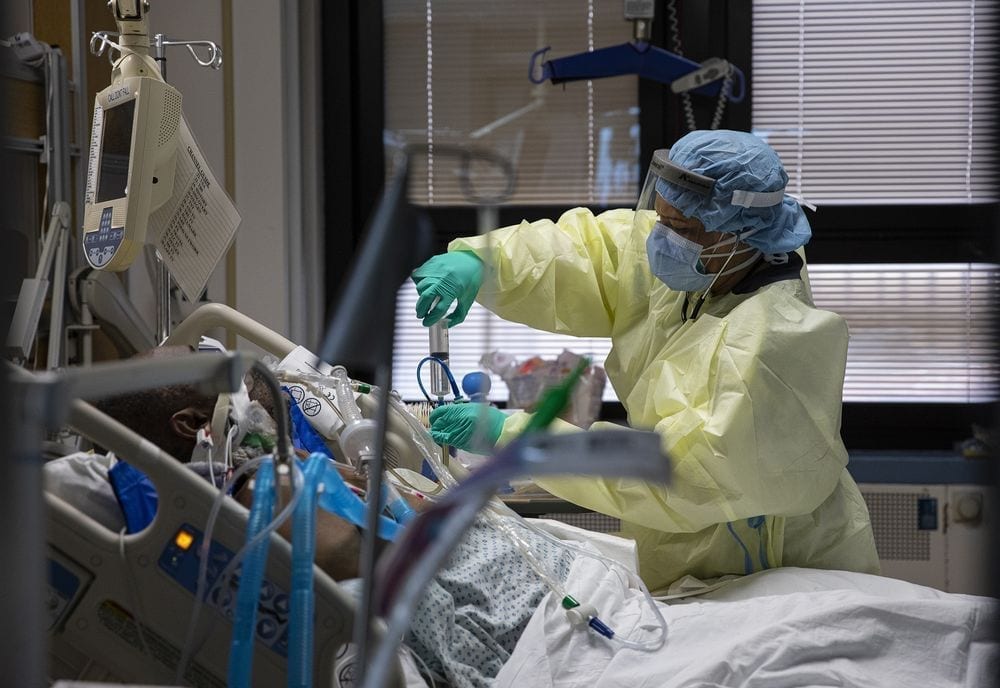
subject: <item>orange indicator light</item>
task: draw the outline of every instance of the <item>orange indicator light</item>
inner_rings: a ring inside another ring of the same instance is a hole
[[[178,548],[184,551],[187,551],[193,543],[195,538],[190,532],[182,530],[177,533],[175,539],[175,543]]]

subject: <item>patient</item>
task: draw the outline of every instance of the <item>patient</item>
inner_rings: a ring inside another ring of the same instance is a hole
[[[190,461],[195,448],[198,429],[209,430],[218,397],[202,394],[195,385],[179,384],[106,398],[98,401],[95,405],[99,410],[151,441],[165,451],[185,463]],[[252,369],[243,377],[249,399],[260,404],[270,416],[274,415],[273,400],[259,373]],[[154,360],[188,355],[193,352],[188,346],[164,346],[137,354],[134,360]]]
[[[406,643],[430,670],[455,686],[488,686],[512,652],[526,624],[548,590],[512,544],[484,521],[477,522],[432,582],[417,611]],[[110,399],[97,404],[102,411],[144,436],[175,457],[197,469],[198,461],[191,461],[197,432],[209,426],[217,399],[203,395],[192,386],[180,385]],[[98,454],[61,458],[46,465],[46,488],[116,532],[124,526],[121,510],[107,484],[107,474],[115,460]],[[337,582],[358,577],[361,536],[358,528],[324,511],[318,512],[316,564]],[[566,579],[573,557],[545,540],[525,534],[540,560],[561,581]],[[251,376],[246,380],[251,401],[268,402],[265,386]],[[187,355],[187,347],[168,347],[139,355],[144,358]],[[252,488],[244,488],[234,496],[247,507],[252,499]],[[288,525],[278,530],[287,540],[292,536]],[[99,499],[95,499],[93,485],[104,488]]]

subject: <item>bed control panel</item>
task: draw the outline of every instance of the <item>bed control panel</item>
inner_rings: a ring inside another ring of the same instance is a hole
[[[66,619],[92,578],[91,574],[71,560],[49,547],[47,554],[47,584],[45,592],[46,614],[49,633],[58,630]]]
[[[287,658],[289,626],[289,594],[266,578],[262,583],[257,609],[255,636],[258,641],[281,656]],[[172,539],[164,548],[159,559],[159,567],[169,576],[192,594],[196,595],[203,537],[201,531],[185,523],[177,531]],[[213,540],[209,546],[206,589],[210,591],[205,600],[205,604],[215,609],[231,623],[235,617],[236,596],[241,570],[238,566],[225,588],[216,585],[220,576],[234,556],[234,552]]]

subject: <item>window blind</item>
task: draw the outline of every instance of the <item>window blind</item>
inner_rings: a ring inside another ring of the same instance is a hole
[[[1000,292],[1000,269],[993,264],[818,264],[809,266],[810,283],[817,307],[836,312],[847,320],[850,336],[843,400],[850,402],[913,402],[974,403],[994,400],[1000,378],[995,349],[996,306]],[[459,382],[463,374],[479,369],[480,356],[495,349],[523,359],[536,355],[552,360],[565,349],[590,356],[602,364],[610,348],[610,340],[555,335],[508,323],[475,303],[465,322],[450,331],[451,366]],[[408,281],[398,295],[393,384],[407,400],[422,399],[415,373],[418,362],[428,353],[428,333],[414,315],[416,290]],[[495,375],[490,399],[504,401],[508,390]],[[609,383],[603,398],[609,402],[617,399]],[[429,366],[423,366],[424,384],[429,384]]]
[[[534,51],[550,45],[549,59],[630,40],[631,24],[623,19],[621,4],[591,0],[558,0],[542,3],[531,0],[387,0],[383,3],[385,35],[385,123],[389,144],[428,144],[428,155],[414,158],[411,177],[411,201],[424,205],[467,205],[455,159],[440,152],[445,145],[484,149],[505,156],[513,163],[517,173],[515,190],[509,204],[604,205],[633,205],[638,192],[638,132],[637,81],[635,76],[553,86],[549,81],[536,86],[528,80],[529,59]],[[487,169],[482,172],[486,189],[500,188]]]
[[[789,190],[812,201],[830,204],[937,204],[990,202],[998,200],[995,119],[997,88],[997,2],[989,0],[880,1],[851,2],[823,0],[753,0],[752,128],[778,151],[790,176]]]

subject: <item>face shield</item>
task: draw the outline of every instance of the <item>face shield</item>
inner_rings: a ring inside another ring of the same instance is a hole
[[[668,150],[662,149],[655,151],[637,204],[634,222],[652,227],[646,240],[647,256],[652,273],[669,287],[678,291],[707,293],[720,277],[736,273],[757,261],[761,254],[756,248],[740,243],[754,234],[756,230],[734,232],[713,243],[705,244],[704,225],[696,214],[687,215],[668,201],[678,189],[709,201],[716,187],[716,180],[670,161]],[[725,261],[713,272],[707,271],[706,264],[714,258],[721,258]],[[680,222],[676,215],[681,215],[684,219]]]

